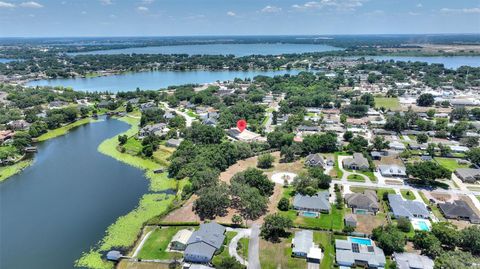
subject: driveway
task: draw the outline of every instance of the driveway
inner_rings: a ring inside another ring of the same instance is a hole
[[[186,126],[189,127],[193,124],[191,123],[196,119],[181,111],[177,109],[171,108],[169,107],[168,103],[164,102],[161,102],[162,105],[168,110],[172,110],[174,111],[181,116],[185,118],[186,122]]]
[[[251,231],[249,245],[249,251],[248,264],[247,269],[259,269],[261,268],[259,258],[259,242],[260,226],[257,224],[253,224],[251,228]]]
[[[321,264],[309,262],[307,264],[307,269],[319,269],[319,265]]]
[[[347,182],[348,180],[348,176],[351,175],[358,175],[364,178],[366,182],[367,183],[371,183],[371,181],[369,177],[359,173],[352,172],[346,171],[343,167],[343,160],[345,159],[352,158],[352,156],[338,156],[338,164],[340,171],[341,169],[343,173],[342,182]]]
[[[251,229],[230,229],[233,231],[237,232],[237,235],[234,236],[230,242],[229,247],[229,254],[230,256],[235,258],[237,261],[243,265],[248,266],[248,262],[246,261],[238,254],[237,249],[238,243],[241,238],[246,237],[250,237],[251,231]]]

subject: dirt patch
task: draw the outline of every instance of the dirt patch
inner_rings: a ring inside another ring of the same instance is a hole
[[[398,154],[393,154],[391,155],[382,157],[381,160],[375,160],[374,162],[376,166],[381,165],[397,165],[402,166],[404,165],[402,160],[400,159]]]
[[[360,215],[356,214],[357,220],[357,226],[355,230],[357,232],[359,232],[367,234],[371,234],[373,229],[386,223],[386,220],[380,216],[370,215]]]
[[[449,201],[452,198],[450,194],[442,193],[430,192],[431,196],[436,200],[440,201],[445,202]]]
[[[191,196],[184,204],[182,207],[171,212],[163,219],[163,221],[168,222],[191,222],[200,221],[200,219],[195,213],[193,210],[193,206],[194,202],[197,198],[196,194]]]

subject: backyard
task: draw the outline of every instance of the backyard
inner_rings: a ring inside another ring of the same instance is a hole
[[[460,164],[456,161],[458,160],[453,158],[448,158],[434,157],[435,161],[445,168],[452,172],[453,172],[458,168],[467,168],[470,166],[467,164]]]
[[[167,248],[173,236],[180,230],[186,228],[184,227],[174,226],[176,227],[168,227],[158,228],[152,231],[152,232],[148,238],[145,242],[142,248],[138,254],[138,258],[143,259],[169,259],[173,257],[173,252],[168,252]]]
[[[400,104],[398,98],[378,97],[376,97],[374,98],[375,102],[375,108],[379,108],[383,107],[388,110],[388,109],[392,110],[396,110],[400,109]]]
[[[416,199],[415,196],[411,191],[407,190],[400,190],[402,197],[408,200],[414,200]]]

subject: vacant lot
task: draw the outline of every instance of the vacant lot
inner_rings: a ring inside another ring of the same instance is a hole
[[[458,168],[467,168],[470,166],[467,164],[459,164],[457,160],[458,159],[451,158],[447,158],[435,157],[434,159],[442,166],[452,172],[453,172]]]
[[[285,269],[301,269],[306,268],[306,260],[301,258],[295,258],[291,257],[292,252],[291,243],[293,236],[293,232],[290,237],[282,239],[279,243],[274,243],[260,239],[260,261],[262,269],[276,269],[280,268]]]
[[[384,107],[386,109],[394,110],[398,110],[401,108],[400,105],[398,98],[377,97],[376,97],[374,98],[375,102],[375,107],[378,108]]]

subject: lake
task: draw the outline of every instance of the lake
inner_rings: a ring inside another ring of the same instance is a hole
[[[66,135],[39,144],[34,164],[0,184],[0,268],[16,269],[33,268],[41,268],[58,269],[73,268],[74,261],[80,257],[82,253],[101,240],[107,227],[119,217],[126,214],[136,207],[142,195],[148,191],[148,182],[142,171],[117,161],[98,152],[97,147],[104,140],[128,129],[130,125],[114,119],[107,120],[78,127]]]
[[[443,64],[447,68],[452,69],[456,69],[464,65],[474,67],[480,67],[480,56],[441,56],[421,57],[399,56],[365,56],[364,59],[370,59],[378,61],[387,61],[392,60],[409,62],[407,61],[416,62],[414,61],[426,62],[430,64],[435,63]],[[359,58],[357,57],[349,57],[352,58]]]
[[[194,45],[157,46],[128,48],[122,49],[100,50],[77,53],[71,53],[68,55],[95,54],[165,54],[214,55],[234,55],[238,57],[250,55],[275,55],[296,53],[319,52],[339,50],[343,50],[343,49],[327,45],[317,44],[289,44],[281,43],[275,44],[259,43],[257,44],[216,44]]]
[[[179,85],[191,83],[208,83],[218,81],[232,80],[235,78],[252,78],[258,75],[262,75],[271,76],[287,74],[297,74],[300,70],[254,71],[212,71],[199,70],[195,71],[162,71],[140,72],[132,72],[109,76],[105,76],[89,78],[80,78],[58,79],[30,81],[26,86],[58,86],[71,87],[76,90],[89,91],[110,91],[114,92],[135,90],[137,87],[143,90],[156,90],[173,85]]]
[[[13,61],[15,61],[15,59],[1,58],[0,59],[0,63],[7,63]]]

